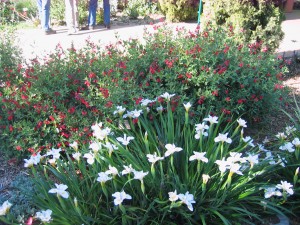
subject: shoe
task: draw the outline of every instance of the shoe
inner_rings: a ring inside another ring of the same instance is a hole
[[[93,24],[92,26],[89,26],[89,30],[94,30],[96,28]]]
[[[110,24],[106,25],[105,23],[104,26],[104,27],[108,29],[110,29]]]
[[[74,35],[78,33],[78,30],[75,28],[70,29],[68,31],[68,35]]]
[[[56,33],[56,31],[50,28],[47,30],[45,30],[45,35],[57,34]]]
[[[94,30],[95,28],[95,26],[93,25],[89,26],[86,26],[81,28],[80,30]]]

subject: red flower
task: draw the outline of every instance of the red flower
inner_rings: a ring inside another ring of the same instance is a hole
[[[229,51],[230,47],[226,45],[225,49],[223,51],[225,54]]]
[[[72,108],[68,109],[68,111],[71,115],[72,114],[76,111],[75,107],[70,107]]]
[[[240,99],[236,102],[238,102],[238,104],[242,104],[247,101],[244,99]]]
[[[22,100],[27,100],[28,98],[28,96],[26,95],[21,95]]]
[[[214,90],[216,91],[212,91],[212,95],[217,97],[218,95],[218,90]]]
[[[137,98],[134,98],[136,106],[137,105],[139,105],[143,98],[141,97]]]
[[[108,101],[105,105],[105,107],[110,108],[111,108],[113,104],[112,101]]]
[[[23,150],[22,149],[21,146],[17,145],[19,146],[16,146],[16,150],[19,151]]]
[[[81,113],[84,117],[85,116],[87,115],[87,112],[83,110]]]
[[[165,60],[165,64],[166,64],[168,68],[172,68],[173,66],[173,61],[171,61],[167,59]]]
[[[205,96],[201,96],[199,100],[198,99],[198,104],[200,104],[200,105],[204,103],[205,99]]]
[[[193,78],[192,77],[192,74],[190,73],[186,73],[186,77],[189,79]]]
[[[96,74],[92,72],[90,72],[88,76],[90,79],[97,77],[96,76]]]
[[[84,83],[87,87],[90,87],[90,83],[87,79]]]
[[[31,154],[35,154],[33,153],[35,152],[33,148],[28,148],[28,150]]]
[[[163,103],[164,102],[164,98],[160,97],[159,96],[157,100],[159,103]]]
[[[133,124],[137,124],[138,122],[138,118],[134,118],[133,120]]]
[[[230,97],[226,97],[225,100],[225,101],[230,102],[231,98],[230,100]]]
[[[125,69],[127,68],[125,63],[121,61],[122,62],[119,62],[117,66],[120,68]]]
[[[183,75],[181,74],[179,74],[177,78],[179,79],[183,79]]]

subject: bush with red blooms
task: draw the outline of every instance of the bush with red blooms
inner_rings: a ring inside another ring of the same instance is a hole
[[[233,29],[208,29],[200,32],[198,27],[192,32],[179,27],[175,31],[164,24],[153,26],[153,30],[146,30],[144,36],[144,42],[132,39],[126,41],[120,40],[113,44],[103,47],[87,40],[85,48],[79,50],[72,48],[64,50],[58,45],[56,51],[43,60],[33,59],[30,66],[19,65],[5,67],[1,73],[0,102],[1,115],[0,119],[1,137],[1,150],[8,156],[20,156],[35,153],[56,147],[64,147],[75,141],[82,143],[88,142],[91,135],[90,125],[96,121],[105,121],[113,122],[108,115],[114,112],[117,105],[124,105],[128,108],[134,109],[142,98],[152,98],[165,92],[173,93],[196,101],[198,105],[194,107],[199,113],[209,110],[216,114],[225,113],[229,119],[234,115],[244,114],[244,118],[259,122],[265,114],[277,107],[279,103],[284,101],[284,90],[281,81],[285,71],[281,59],[277,59],[265,49],[261,50],[262,42],[251,44],[237,44],[234,38]]]

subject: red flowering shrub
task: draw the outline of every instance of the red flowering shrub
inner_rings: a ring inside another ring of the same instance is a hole
[[[3,149],[13,149],[17,151],[5,151],[9,155],[35,153],[53,147],[68,146],[70,142],[87,143],[91,134],[90,125],[98,121],[114,122],[107,115],[111,114],[118,105],[126,105],[128,109],[136,106],[142,98],[153,98],[165,92],[174,93],[185,97],[198,103],[198,111],[210,109],[215,114],[225,113],[229,117],[245,113],[244,118],[248,117],[253,121],[260,121],[266,112],[273,109],[284,95],[280,80],[284,72],[279,66],[282,61],[276,59],[268,51],[258,51],[261,43],[238,45],[232,37],[232,30],[221,30],[189,31],[179,28],[174,32],[164,26],[154,26],[154,32],[146,31],[145,36],[145,45],[134,39],[126,41],[119,40],[116,44],[102,48],[89,41],[83,50],[70,49],[64,52],[59,45],[55,54],[50,55],[45,61],[33,60],[30,67],[22,67],[15,65],[15,69],[5,68],[0,89],[0,108],[1,144]]]

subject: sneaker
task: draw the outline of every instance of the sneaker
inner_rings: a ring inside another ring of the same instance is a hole
[[[70,29],[68,31],[68,35],[73,35],[78,33],[78,30],[75,28]]]
[[[57,34],[56,33],[56,31],[50,28],[47,30],[45,30],[45,35]]]
[[[110,24],[106,25],[105,23],[104,26],[104,27],[108,29],[110,29]]]
[[[93,25],[89,25],[91,26],[86,26],[81,28],[80,30],[94,30],[95,28],[95,26]]]

